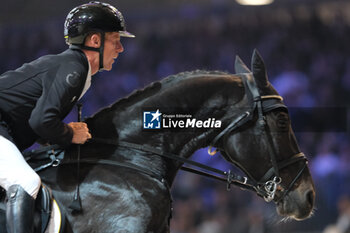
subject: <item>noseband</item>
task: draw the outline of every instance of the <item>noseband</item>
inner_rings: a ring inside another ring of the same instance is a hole
[[[257,110],[258,114],[257,123],[264,129],[262,132],[269,142],[268,147],[268,152],[272,166],[262,177],[259,181],[255,180],[253,177],[244,167],[237,163],[235,164],[250,178],[245,178],[241,185],[246,188],[252,189],[259,195],[263,197],[266,202],[269,202],[275,199],[275,194],[278,189],[282,190],[282,195],[274,201],[278,202],[282,200],[291,190],[298,179],[299,179],[306,167],[308,162],[304,154],[300,152],[284,160],[277,162],[277,153],[272,138],[270,129],[266,121],[265,114],[273,110],[281,108],[285,109],[287,111],[286,105],[282,102],[283,98],[278,95],[269,95],[261,96],[259,92],[255,81],[251,74],[240,74],[246,77],[242,78],[247,91],[246,93],[248,98],[251,103],[251,109],[240,115],[235,119],[222,131],[215,137],[211,144],[213,146],[223,137],[228,135],[247,123],[253,121],[254,111]],[[282,179],[279,173],[280,170],[300,161],[303,161],[303,166],[292,181],[286,188],[281,185]],[[216,153],[209,148],[210,154]],[[230,158],[223,151],[222,153],[228,158]]]

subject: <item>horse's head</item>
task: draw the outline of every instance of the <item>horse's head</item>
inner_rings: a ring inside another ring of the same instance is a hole
[[[234,119],[230,119],[226,129],[214,139],[213,144],[219,148],[226,159],[241,168],[255,185],[256,192],[264,197],[266,201],[275,201],[278,213],[283,216],[289,217],[299,220],[305,219],[311,215],[314,205],[315,193],[314,186],[307,163],[305,156],[301,153],[292,129],[288,113],[287,107],[283,104],[282,99],[270,84],[267,77],[263,61],[257,51],[254,51],[252,62],[252,72],[247,68],[241,60],[237,57],[235,67],[238,74],[244,77],[246,90],[247,102],[252,106],[247,109],[242,109],[242,115]]]

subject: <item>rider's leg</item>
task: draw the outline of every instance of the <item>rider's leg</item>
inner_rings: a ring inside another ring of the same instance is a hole
[[[6,212],[7,220],[7,225],[9,233],[15,232],[18,233],[26,233],[32,232],[34,211],[34,203],[40,188],[41,183],[40,178],[30,166],[26,162],[21,153],[18,149],[11,141],[0,135],[0,184],[7,192],[8,200]]]

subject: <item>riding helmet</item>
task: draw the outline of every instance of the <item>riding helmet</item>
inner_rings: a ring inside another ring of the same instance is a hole
[[[79,45],[83,44],[86,36],[91,32],[119,32],[120,36],[125,37],[135,37],[134,35],[126,31],[125,21],[120,11],[111,5],[107,3],[94,1],[89,3],[78,6],[71,10],[67,16],[64,26],[64,34],[67,44]]]

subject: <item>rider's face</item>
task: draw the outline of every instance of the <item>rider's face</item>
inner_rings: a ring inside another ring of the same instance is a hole
[[[118,57],[119,53],[122,53],[124,50],[120,40],[120,36],[118,32],[109,32],[111,33],[106,33],[105,37],[104,52],[103,62],[104,64],[104,69],[109,71],[110,70],[111,70],[115,59]]]

